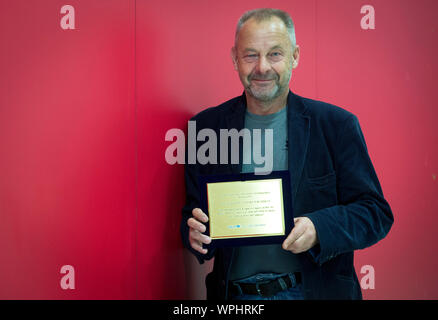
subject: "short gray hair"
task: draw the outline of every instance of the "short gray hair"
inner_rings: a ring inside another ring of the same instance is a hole
[[[244,23],[248,21],[249,19],[254,18],[256,22],[260,22],[268,20],[272,18],[272,17],[276,17],[282,20],[286,27],[292,44],[292,49],[294,49],[296,45],[295,29],[293,21],[291,17],[288,13],[284,11],[279,9],[265,8],[258,8],[260,9],[255,9],[247,11],[242,15],[238,21],[236,30],[235,35],[235,45],[236,47],[238,35]]]

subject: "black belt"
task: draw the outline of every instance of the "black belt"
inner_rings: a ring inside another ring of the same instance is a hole
[[[244,283],[230,282],[229,287],[229,294],[233,296],[237,296],[241,294],[259,295],[269,297],[294,286],[289,276],[286,275],[271,281],[264,281],[257,283]],[[296,284],[301,283],[301,273],[297,272],[294,275],[296,280]]]

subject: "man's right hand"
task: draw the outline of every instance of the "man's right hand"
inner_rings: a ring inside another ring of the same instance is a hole
[[[189,241],[192,248],[197,251],[203,254],[205,254],[209,251],[201,246],[204,244],[208,244],[211,242],[211,238],[203,234],[206,230],[206,226],[203,224],[208,222],[208,217],[202,210],[198,208],[193,208],[192,213],[193,217],[192,217],[187,220],[187,224],[189,227]]]

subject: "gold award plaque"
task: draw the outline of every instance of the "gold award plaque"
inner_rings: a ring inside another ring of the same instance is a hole
[[[285,235],[282,181],[279,177],[278,179],[274,179],[239,181],[207,183],[207,190],[208,206],[210,229],[210,237],[213,239],[256,237]]]

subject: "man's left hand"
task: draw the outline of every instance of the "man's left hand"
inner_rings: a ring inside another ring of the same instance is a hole
[[[282,245],[283,249],[290,251],[295,254],[307,251],[319,242],[315,227],[313,223],[309,218],[305,217],[301,217],[297,218],[294,218],[294,223],[295,225],[288,236],[284,241]]]

